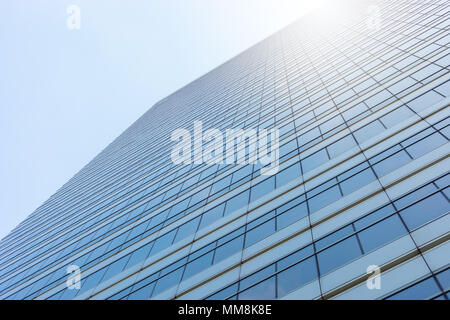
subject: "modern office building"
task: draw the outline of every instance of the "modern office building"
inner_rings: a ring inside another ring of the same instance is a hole
[[[410,299],[447,299],[450,286],[449,144],[450,132],[449,14],[450,4],[447,0],[413,1],[381,1],[354,1],[330,10],[334,17],[326,9],[302,18],[157,103],[0,242],[0,299]],[[279,132],[279,171],[272,175],[261,175],[261,164],[219,164],[195,163],[175,164],[171,159],[171,134],[180,127],[192,131],[195,121],[201,121],[204,129],[215,128],[223,132],[231,128],[277,128]]]

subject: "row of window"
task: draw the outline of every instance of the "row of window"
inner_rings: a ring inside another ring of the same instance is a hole
[[[419,226],[448,213],[450,207],[450,203],[444,194],[450,195],[448,186],[450,181],[450,174],[430,183],[399,199],[351,223],[303,248],[294,253],[224,289],[210,297],[217,299],[224,299],[234,295],[230,291],[239,287],[239,299],[257,299],[281,297],[287,293],[316,278],[318,274],[323,275],[403,235]],[[111,298],[146,299],[153,296],[189,277],[200,272],[215,263],[216,258],[219,261],[243,249],[248,233],[244,235],[238,235],[241,228],[217,241],[216,248],[210,251],[211,246],[203,248],[125,289]],[[266,284],[275,281],[276,277],[279,286],[268,293]],[[247,224],[247,230],[253,228]],[[431,208],[425,212],[423,208]]]
[[[383,175],[411,160],[410,153],[415,158],[435,148],[447,141],[430,127],[418,133],[365,162],[364,162],[311,190],[304,195],[297,198],[297,202],[305,201],[295,209],[285,213],[277,219],[279,229],[307,214],[307,205],[311,213],[375,180],[375,176],[368,163],[372,164],[374,172],[381,173],[375,168],[383,168]],[[164,235],[143,247],[133,254],[138,258],[129,260],[138,262],[168,247],[173,243],[190,235],[233,211],[246,205],[249,200],[249,191],[247,190],[179,227]],[[159,215],[137,226],[129,232],[109,241],[75,261],[84,270],[132,243],[159,229],[163,219]],[[256,185],[251,188],[250,202],[274,190],[276,181],[278,187],[300,175],[300,167],[297,163]],[[263,230],[275,230],[275,220],[267,222],[254,231],[251,231],[247,243],[251,243],[251,238],[257,239],[265,234]],[[56,273],[51,276],[54,280],[49,283],[56,283],[64,274]],[[402,152],[409,156],[403,161],[399,161],[400,157],[397,155]],[[66,251],[69,253],[74,249],[70,248]],[[436,134],[440,139],[433,138]],[[129,262],[126,266],[133,266]],[[21,292],[30,292],[25,289]],[[304,210],[299,210],[301,205]]]
[[[106,231],[108,228],[112,229],[116,227],[120,223],[114,223],[113,226],[103,228],[98,231],[95,236],[86,238],[86,243],[90,243],[89,242],[97,237],[97,233],[101,239],[102,232]],[[73,249],[75,248],[71,246],[67,248],[58,256],[58,260],[61,257],[65,256],[65,252],[70,253],[72,248]],[[81,229],[77,229],[66,238],[69,238],[73,235],[78,233]],[[37,253],[33,256],[37,256],[41,254],[46,251],[39,250],[41,251],[37,251]],[[124,193],[121,192],[118,196],[117,198],[124,196]],[[258,194],[257,187],[256,186],[254,194]],[[262,191],[266,188],[262,186],[258,186],[261,188]],[[121,222],[125,220],[125,218],[120,218],[122,219],[117,222]],[[18,261],[18,265],[19,265],[25,261]],[[269,182],[265,185],[270,187],[268,188],[271,188]],[[251,178],[251,176],[247,176],[247,180]],[[100,217],[95,221],[101,221]],[[92,227],[93,224],[88,224],[89,227]],[[97,254],[98,253],[94,254],[93,255],[94,258]],[[127,202],[132,202],[132,200],[131,200]],[[175,217],[177,215],[175,215],[171,217]],[[113,211],[107,213],[109,213],[109,214]],[[57,242],[55,243],[59,243],[61,242]],[[285,156],[284,153],[283,156]],[[133,218],[135,218],[134,215]],[[252,194],[253,196],[253,191]],[[135,198],[137,197],[132,197]],[[119,208],[114,208],[117,209]],[[57,258],[56,256],[55,259]]]

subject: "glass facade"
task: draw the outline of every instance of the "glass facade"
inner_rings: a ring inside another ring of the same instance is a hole
[[[444,0],[420,1],[380,1],[352,1],[335,22],[318,13],[302,18],[157,103],[0,242],[0,299],[420,299],[448,299],[450,284],[450,193],[449,189],[450,143],[449,2]],[[192,128],[194,121],[202,121],[204,129],[215,128],[224,132],[229,128],[278,128],[280,136],[279,169],[273,176],[261,175],[260,164],[176,164],[171,161],[171,133],[178,128]],[[69,266],[80,267],[81,286],[73,289],[67,286]],[[380,286],[374,289],[367,286],[369,266],[380,267]]]

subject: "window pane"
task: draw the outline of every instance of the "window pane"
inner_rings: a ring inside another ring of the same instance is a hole
[[[402,197],[394,202],[395,206],[399,209],[403,208],[416,201],[432,193],[437,190],[434,184],[430,183],[430,184],[426,185],[415,191],[407,195]]]
[[[298,251],[293,253],[277,262],[277,270],[281,270],[298,262],[313,254],[314,253],[314,249],[313,245],[308,245],[307,247],[303,248]]]
[[[371,169],[367,169],[365,170],[360,172],[346,180],[340,183],[341,188],[344,195],[344,196],[362,187],[375,180],[376,178]]]
[[[103,278],[102,281],[105,281],[109,279],[117,274],[122,271],[126,263],[128,262],[129,256],[127,255],[116,261],[110,265],[109,265],[108,269]]]
[[[380,162],[374,165],[373,167],[375,171],[379,177],[383,176],[392,171],[402,166],[412,160],[410,158],[405,151],[400,151]]]
[[[187,237],[193,235],[196,231],[200,220],[200,216],[182,225],[178,228],[178,231],[174,240],[174,243]]]
[[[429,298],[438,293],[440,293],[440,290],[433,278],[429,278],[416,284],[411,287],[404,290],[388,298],[388,300],[423,300]]]
[[[442,194],[437,193],[405,209],[400,213],[405,222],[410,230],[412,230],[448,212],[450,208],[449,204]]]
[[[279,230],[295,222],[304,217],[308,214],[307,209],[306,202],[303,202],[303,203],[292,208],[279,215],[277,218],[277,229]]]
[[[126,268],[132,267],[132,266],[145,260],[147,257],[152,247],[153,243],[154,242],[151,242],[133,252],[127,264]]]
[[[308,200],[310,211],[311,213],[316,211],[341,198],[341,194],[339,190],[338,186],[334,186]]]
[[[214,194],[219,191],[229,186],[231,182],[231,175],[229,175],[216,182],[212,185],[211,194]]]
[[[317,127],[303,134],[299,137],[297,138],[298,144],[301,147],[307,144],[320,136],[320,133],[318,128]]]
[[[215,253],[214,262],[215,263],[219,262],[230,256],[235,253],[241,251],[243,248],[243,243],[244,237],[243,235],[217,248]]]
[[[341,266],[359,256],[362,254],[359,245],[355,236],[350,236],[352,237],[346,239],[331,247],[321,252],[317,255],[319,263],[319,268],[322,276],[323,275]]]
[[[280,172],[276,174],[276,184],[277,188],[297,178],[301,175],[299,162],[295,164]]]
[[[216,221],[222,217],[225,205],[225,203],[223,203],[211,209],[203,214],[200,225],[199,229],[200,228],[204,227]]]
[[[273,264],[269,266],[245,278],[240,281],[240,285],[239,286],[241,291],[248,288],[249,287],[265,278],[269,277],[275,273],[275,264]]]
[[[254,201],[259,198],[269,193],[274,190],[275,186],[275,177],[273,176],[259,183],[251,188],[251,195],[250,202]]]
[[[151,295],[156,282],[152,282],[152,283],[134,292],[129,295],[127,300],[148,300]]]
[[[441,272],[438,274],[436,276],[444,291],[446,291],[450,289],[450,268],[446,270]]]
[[[81,287],[77,294],[78,295],[79,295],[96,286],[102,278],[104,274],[106,271],[106,267],[103,268],[90,275],[86,278],[86,280],[81,279]],[[73,290],[71,291],[75,291],[77,290]]]
[[[407,233],[407,232],[400,219],[396,214],[362,231],[358,234],[364,251],[366,253],[387,243],[392,240],[401,236]]]
[[[443,188],[449,185],[450,183],[450,174],[448,174],[444,176],[435,181],[436,185],[440,188]]]
[[[447,141],[443,136],[438,133],[435,133],[431,135],[408,147],[406,150],[413,158],[417,158],[442,145],[446,143]]]
[[[245,242],[245,247],[248,247],[257,242],[261,240],[275,232],[275,219],[272,219],[268,221],[251,230],[246,233]]]
[[[180,268],[175,271],[170,273],[163,277],[158,280],[155,287],[152,295],[153,297],[164,291],[169,288],[179,283],[180,280],[182,275],[182,272],[184,268]]]
[[[224,215],[227,215],[243,207],[248,205],[249,190],[246,191],[232,198],[227,201]]]
[[[262,300],[275,299],[275,277],[272,277],[244,291],[239,294],[239,300]]]
[[[384,207],[379,209],[372,213],[354,222],[354,227],[355,225],[356,230],[360,230],[367,226],[391,214],[395,211],[393,206],[390,204]]]
[[[361,143],[373,137],[374,137],[385,130],[385,129],[382,125],[378,120],[376,120],[361,128],[354,132],[355,137],[359,143]]]
[[[207,298],[206,300],[223,300],[233,295],[237,292],[238,286],[237,282],[236,284],[230,286],[222,290]]]
[[[192,276],[211,266],[213,257],[213,251],[210,252],[200,257],[195,260],[188,263],[184,272],[183,279],[187,279]]]
[[[299,287],[309,282],[317,277],[317,270],[314,256],[307,259],[293,266],[288,269],[281,272],[277,275],[277,289],[278,297],[282,297],[294,289]]]
[[[152,250],[151,249],[151,254],[153,255],[167,248],[172,244],[173,240],[174,237],[177,230],[175,229],[166,234],[156,240]]]
[[[321,239],[316,242],[316,250],[320,250],[340,240],[353,233],[354,231],[352,225],[349,225],[345,227],[340,229]]]
[[[427,108],[434,104],[443,99],[443,97],[437,93],[433,91],[430,91],[409,102],[406,104],[409,106],[415,111],[418,112]]]
[[[302,160],[302,164],[303,172],[307,172],[311,170],[328,161],[328,156],[325,150],[326,149],[323,149]]]
[[[405,106],[402,106],[380,118],[380,119],[386,127],[390,128],[407,119],[413,115],[413,112]]]
[[[356,143],[354,139],[351,135],[347,135],[347,136],[333,143],[327,147],[330,157],[333,158],[346,151],[355,146],[356,146]]]
[[[445,96],[449,96],[450,94],[450,81],[448,81],[433,89],[435,90],[441,94]]]

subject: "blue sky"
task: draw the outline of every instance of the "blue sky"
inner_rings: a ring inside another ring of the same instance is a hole
[[[116,137],[156,102],[283,27],[318,5],[319,1],[285,0],[140,0],[119,1],[115,0],[2,0],[0,4],[0,101],[0,223],[0,239],[51,195]],[[68,16],[66,9],[72,3],[81,9],[81,30],[68,30],[66,23]]]

